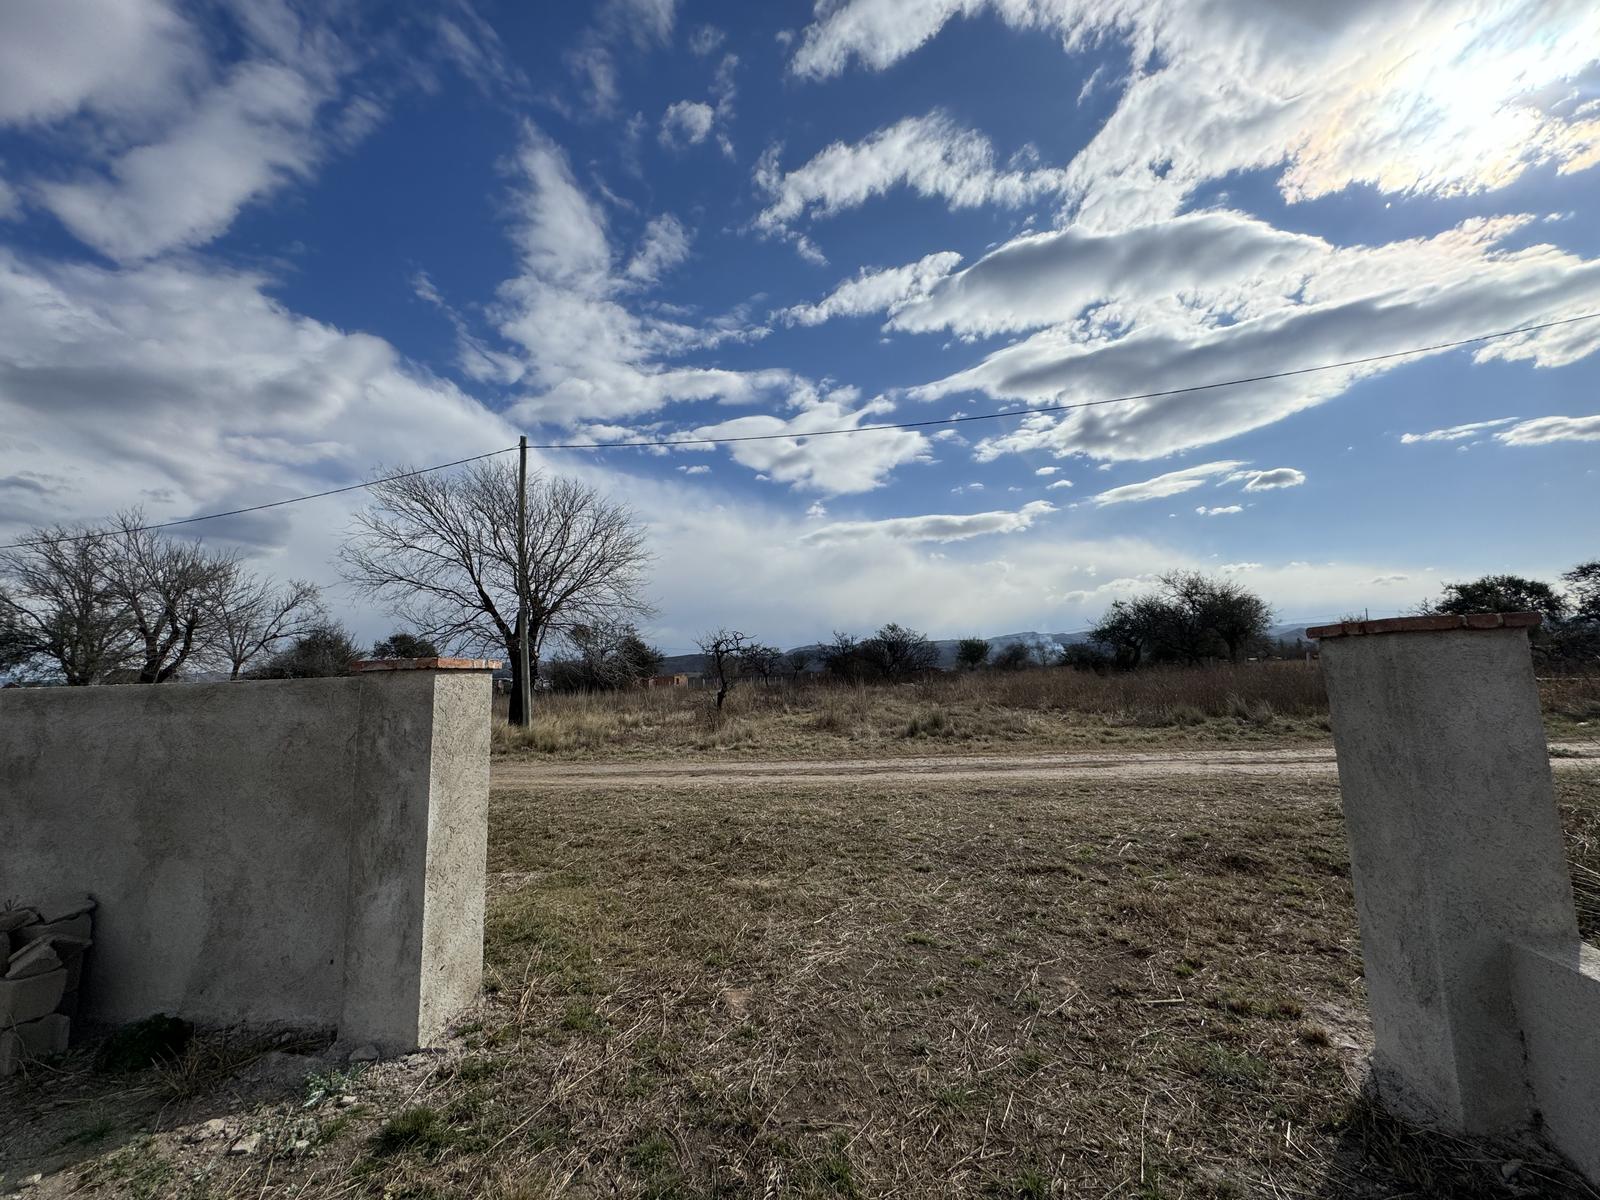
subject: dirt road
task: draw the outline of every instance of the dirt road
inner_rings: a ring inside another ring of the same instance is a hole
[[[697,762],[666,760],[598,764],[496,760],[491,771],[494,789],[565,788],[684,788],[779,783],[786,786],[981,781],[1003,778],[1024,781],[1065,779],[1227,775],[1320,776],[1337,772],[1333,749],[1320,747],[1306,749],[1220,750],[996,756],[931,756],[875,759]],[[1551,764],[1557,770],[1600,766],[1600,746],[1562,746]]]

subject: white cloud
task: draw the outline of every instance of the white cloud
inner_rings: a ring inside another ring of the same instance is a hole
[[[1005,510],[973,514],[935,514],[868,521],[834,523],[805,534],[801,540],[809,544],[833,544],[885,540],[907,542],[925,542],[948,543],[991,534],[1010,534],[1029,529],[1037,519],[1056,510],[1048,501],[1033,501],[1014,511]]]
[[[1341,394],[1356,382],[1428,357],[1412,354],[1323,371],[1327,364],[1412,350],[1600,308],[1600,260],[1586,260],[1544,243],[1508,250],[1505,240],[1530,226],[1525,216],[1475,220],[1440,235],[1375,246],[1338,246],[1300,235],[1285,235],[1240,214],[1209,214],[1206,222],[1183,220],[1097,239],[1043,235],[1019,240],[932,288],[925,306],[913,301],[893,315],[891,327],[937,323],[970,333],[1039,326],[1037,331],[988,354],[975,365],[909,392],[928,400],[978,391],[996,401],[1046,405],[1165,393],[1055,416],[1024,417],[1020,429],[979,443],[979,460],[1025,450],[1129,460],[1159,457],[1255,430]],[[1600,320],[1486,342],[1469,351],[1477,361],[1527,361],[1545,367],[1571,363],[1600,347]],[[1223,241],[1243,259],[1254,245],[1257,265],[1243,275],[1227,272],[1173,295],[1165,273],[1206,226],[1230,232]],[[1104,291],[1106,299],[1070,319],[1056,289],[1069,289],[1074,252],[1040,275],[1032,269],[1066,246],[1085,251],[1103,274],[1122,241],[1149,253],[1125,259],[1126,269],[1078,291],[1080,299]],[[1194,386],[1267,375],[1281,377],[1194,393]]]
[[[663,214],[652,219],[647,225],[635,255],[630,261],[625,272],[629,278],[644,284],[653,284],[665,273],[685,260],[689,255],[690,234],[684,225],[672,214]]]
[[[165,0],[98,0],[90,4],[61,3],[57,0],[12,0],[0,6],[0,124],[44,123],[69,117],[83,109],[118,119],[138,118],[169,110],[180,99],[186,80],[204,69],[198,36],[188,23]]]
[[[822,398],[802,399],[803,409],[789,419],[769,414],[743,416],[694,429],[691,436],[701,438],[764,436],[766,440],[730,444],[727,448],[734,460],[779,482],[829,495],[864,492],[882,486],[891,472],[901,465],[929,460],[929,443],[921,433],[890,429],[857,435],[806,437],[806,433],[837,428],[860,428],[889,409],[881,401],[855,406],[847,391]]]
[[[771,201],[755,220],[758,227],[773,232],[803,219],[826,217],[860,205],[898,186],[907,186],[923,197],[943,199],[952,210],[992,204],[1013,208],[1061,191],[1064,177],[1061,171],[1033,167],[1024,161],[1009,167],[997,167],[993,147],[983,134],[956,124],[947,114],[937,111],[924,116],[906,118],[855,144],[833,143],[801,166],[786,173],[777,168],[776,147],[762,158],[755,180]]]
[[[1250,0],[1155,0],[1134,7],[1109,0],[848,0],[819,12],[790,61],[793,72],[812,79],[836,75],[854,59],[881,70],[920,47],[950,20],[990,11],[1014,27],[1052,32],[1071,50],[1114,36],[1129,43],[1134,70],[1114,113],[1070,166],[1071,186],[1079,219],[1108,228],[1172,215],[1199,183],[1248,169],[1275,170],[1282,193],[1291,201],[1324,195],[1363,182],[1385,192],[1452,195],[1503,186],[1538,164],[1575,172],[1600,160],[1600,113],[1584,103],[1583,75],[1600,40],[1600,9],[1563,0],[1423,0],[1411,5],[1263,6]]]
[[[1205,516],[1213,516],[1237,514],[1243,511],[1243,506],[1237,505],[1208,507],[1203,505],[1196,508],[1196,513]]]
[[[168,518],[280,498],[360,477],[376,464],[412,461],[419,446],[476,454],[512,443],[510,427],[455,388],[406,362],[389,343],[288,312],[266,294],[268,278],[190,262],[111,270],[79,265],[48,265],[0,250],[0,460],[26,459],[32,469],[61,481],[72,498],[69,511],[56,500],[4,504],[0,520],[31,525],[74,515],[98,517],[146,497],[151,517]],[[236,538],[273,553],[286,545],[291,524],[317,549],[336,536],[338,505],[230,519],[198,530],[210,537]]]
[[[241,208],[292,181],[306,179],[324,154],[324,145],[313,127],[320,107],[332,96],[326,83],[276,63],[249,62],[235,69],[228,78],[197,99],[191,115],[169,129],[164,138],[132,149],[110,161],[109,176],[90,175],[73,182],[39,184],[39,198],[80,240],[121,261],[138,261],[172,248],[206,243],[228,228]]]
[[[692,476],[709,474],[711,469],[707,466],[702,464],[691,466],[679,466],[677,469],[687,475]]]
[[[1175,495],[1203,486],[1207,480],[1232,472],[1245,464],[1237,461],[1224,460],[1199,465],[1171,472],[1140,482],[1118,486],[1099,493],[1093,497],[1095,503],[1100,506],[1118,503],[1143,501]]]
[[[715,116],[712,106],[699,101],[681,100],[669,106],[664,113],[660,125],[659,139],[662,145],[672,147],[697,144],[703,141],[711,131]]]
[[[1047,466],[1036,468],[1034,474],[1037,476],[1050,476],[1059,472],[1060,468],[1053,466]]]
[[[593,6],[592,20],[564,56],[568,69],[586,88],[585,100],[593,114],[604,116],[614,112],[620,95],[616,55],[619,50],[631,47],[635,51],[644,51],[665,44],[670,40],[675,24],[677,0],[604,0]]]
[[[935,281],[893,309],[890,327],[911,332],[946,330],[965,335],[987,335],[1043,328],[1075,321],[1092,308],[1109,303],[1116,306],[1110,320],[1119,321],[1125,314],[1140,317],[1157,303],[1177,307],[1176,296],[1189,306],[1225,311],[1246,304],[1252,291],[1271,296],[1273,308],[1283,305],[1315,267],[1326,266],[1336,249],[1320,238],[1280,231],[1264,222],[1237,211],[1207,211],[1107,234],[1077,227],[1017,237],[961,271]]]
[[[1600,441],[1600,415],[1582,417],[1550,416],[1522,421],[1510,428],[1494,435],[1496,440],[1508,445],[1521,446],[1547,444],[1566,441]]]
[[[808,326],[820,324],[834,317],[855,316],[894,309],[911,298],[925,293],[929,284],[947,274],[960,260],[961,256],[954,252],[937,252],[924,257],[916,263],[884,270],[862,269],[855,278],[843,282],[819,302],[793,306],[775,314],[788,323]]]
[[[1239,480],[1244,481],[1244,491],[1255,492],[1281,489],[1299,486],[1305,483],[1307,477],[1304,472],[1293,468],[1281,467],[1272,469],[1244,471],[1229,477],[1228,482]]]
[[[1600,416],[1577,417],[1549,416],[1526,419],[1507,417],[1437,429],[1421,434],[1406,433],[1400,438],[1403,444],[1464,441],[1494,430],[1493,440],[1506,445],[1521,446],[1546,444],[1567,441],[1600,441]]]
[[[1064,479],[1053,481],[1049,484],[1046,490],[1054,490],[1074,487],[1072,481]]]
[[[805,515],[808,520],[819,520],[825,518],[828,514],[828,510],[821,500],[813,502],[806,510]]]
[[[695,325],[668,315],[640,313],[626,303],[629,293],[678,253],[677,226],[660,219],[654,230],[654,251],[637,259],[634,277],[616,270],[605,215],[577,183],[565,152],[540,130],[528,124],[516,160],[523,186],[512,236],[520,254],[520,274],[502,284],[490,314],[500,335],[513,345],[523,370],[514,411],[521,420],[571,423],[637,416],[680,401],[716,400],[728,403],[771,402],[790,395],[805,382],[786,370],[743,371],[671,365],[674,357],[754,333],[739,320]],[[477,361],[475,351],[466,346],[462,358]]]
[[[1422,434],[1406,433],[1401,436],[1401,444],[1413,444],[1427,442],[1448,442],[1462,440],[1474,437],[1488,430],[1500,427],[1514,422],[1517,418],[1502,418],[1487,421],[1464,424],[1430,431]]]

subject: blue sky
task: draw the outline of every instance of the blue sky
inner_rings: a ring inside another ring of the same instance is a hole
[[[783,432],[793,438],[714,449],[541,454],[543,468],[580,474],[634,505],[652,530],[656,640],[675,650],[720,623],[787,644],[897,618],[941,635],[1078,628],[1162,569],[1185,565],[1240,574],[1289,619],[1406,609],[1450,579],[1498,569],[1549,575],[1600,552],[1600,320],[1400,362],[1058,415],[806,441],[805,431],[1074,402],[1318,365],[1600,311],[1600,9],[1572,1],[1256,5],[1252,0],[851,0],[763,5],[617,0],[590,5],[437,4],[395,18],[393,5],[16,0],[0,8],[0,536],[141,504],[153,520],[239,507],[510,444]],[[356,498],[320,501],[209,527],[270,572],[326,581],[336,608],[364,635],[388,623],[352,604],[330,562]]]

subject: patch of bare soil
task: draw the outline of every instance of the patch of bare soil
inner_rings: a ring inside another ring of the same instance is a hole
[[[551,786],[602,788],[745,786],[761,784],[811,785],[980,782],[1001,778],[1019,783],[1092,778],[1140,779],[1200,776],[1308,778],[1336,774],[1337,766],[1332,747],[1313,748],[1169,750],[1154,752],[1123,752],[861,758],[838,758],[727,762],[670,760],[597,764],[559,763],[497,758],[492,767],[493,787],[510,790]],[[1600,765],[1600,745],[1562,744],[1553,748],[1552,767],[1559,772]]]

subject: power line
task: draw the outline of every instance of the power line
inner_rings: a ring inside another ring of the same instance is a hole
[[[1066,412],[1278,380],[1442,351],[1527,334],[1600,318],[1600,312],[1589,313],[1425,346],[1246,377],[1086,401],[923,420],[798,432],[606,442],[528,444],[529,449],[549,451],[603,451],[615,449],[713,445],[849,435],[884,431],[907,430]],[[328,490],[236,509],[137,527],[136,531],[153,531],[246,514],[363,489],[491,458],[520,449],[516,445],[498,450]],[[35,539],[0,546],[0,550],[18,549],[46,543]],[[99,534],[93,532],[59,539],[63,541],[86,540]]]
[[[1451,349],[1599,318],[1599,311],[1573,317],[1436,344],[1307,367],[1207,383],[1087,401],[926,420],[801,432],[791,431],[758,435],[607,442],[529,444],[531,450],[599,450],[735,443],[844,435],[877,431],[902,430],[1065,412],[1276,380]]]
[[[364,489],[379,483],[409,478],[498,456],[518,448],[513,446],[482,454],[388,476],[378,479],[247,507],[154,524],[133,527],[129,532],[155,531],[210,520],[252,513],[292,504]],[[73,542],[102,536],[104,531],[93,531],[88,533],[47,541]],[[47,544],[46,540],[31,540],[0,546],[0,551]]]

